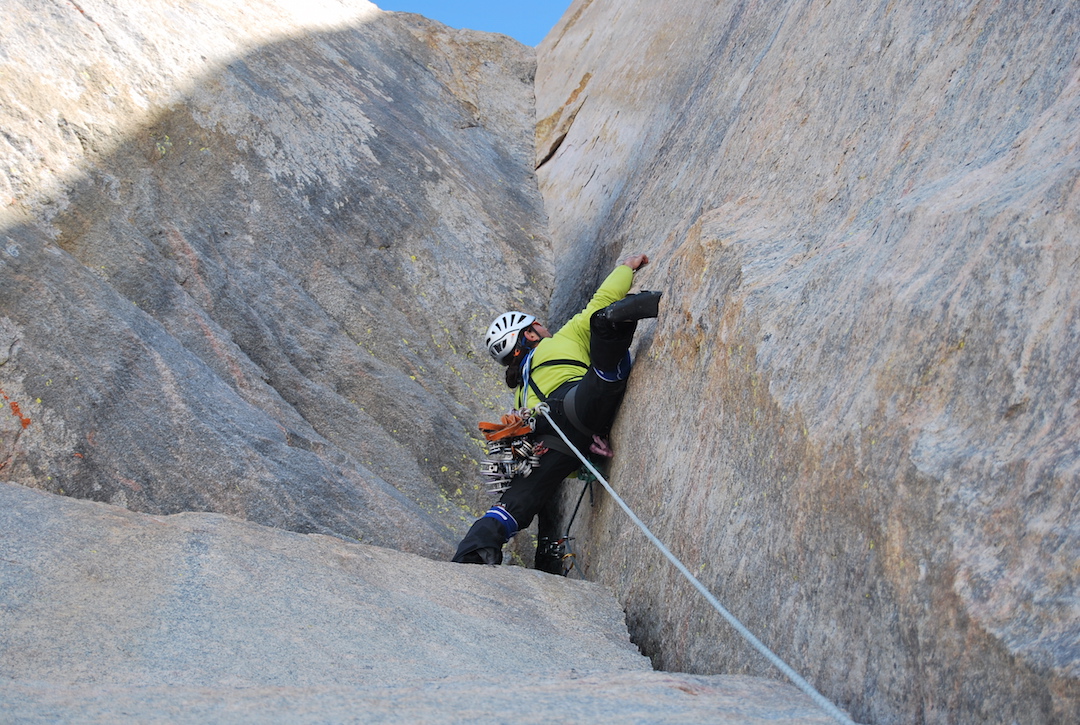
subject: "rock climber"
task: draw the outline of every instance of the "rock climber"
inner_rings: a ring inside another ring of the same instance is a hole
[[[649,291],[628,295],[636,271],[650,262],[646,254],[631,255],[605,279],[586,307],[553,335],[534,316],[511,310],[494,319],[485,336],[485,345],[493,358],[504,366],[507,385],[515,390],[515,407],[532,409],[543,401],[549,406],[551,417],[579,451],[597,450],[610,456],[605,440],[625,391],[631,364],[629,349],[639,320],[657,317],[661,292]],[[536,429],[532,439],[538,446],[538,464],[525,475],[513,476],[497,504],[474,523],[457,548],[453,562],[501,565],[503,544],[539,516],[538,543],[534,568],[554,574],[564,574],[554,517],[546,509],[562,481],[581,464],[542,416],[536,416]]]

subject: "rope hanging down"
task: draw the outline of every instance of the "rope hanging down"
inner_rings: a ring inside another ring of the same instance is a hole
[[[648,528],[637,516],[614,490],[609,483],[582,453],[577,449],[551,417],[546,403],[542,403],[534,409],[545,417],[559,436],[597,479],[622,509],[646,536],[743,638],[785,675],[788,679],[807,695],[823,710],[836,720],[845,725],[854,725],[853,721],[768,648],[716,599],[712,594],[688,569]]]

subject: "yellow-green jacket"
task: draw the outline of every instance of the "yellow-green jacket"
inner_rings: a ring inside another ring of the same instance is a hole
[[[549,338],[542,339],[535,348],[528,363],[530,371],[535,370],[531,378],[546,397],[566,382],[582,378],[586,368],[568,364],[540,365],[548,360],[573,360],[582,362],[587,366],[591,362],[590,345],[590,318],[594,312],[625,297],[633,283],[634,271],[626,265],[619,265],[603,282],[586,307]],[[527,395],[522,402],[523,389],[519,386],[515,395],[516,408],[536,406],[540,401],[533,390],[524,391]]]

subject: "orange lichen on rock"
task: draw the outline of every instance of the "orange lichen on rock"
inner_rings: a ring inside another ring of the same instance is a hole
[[[23,429],[26,429],[32,423],[31,419],[23,415],[19,403],[11,400],[7,394],[0,390],[0,395],[9,405],[14,416],[19,419]]]

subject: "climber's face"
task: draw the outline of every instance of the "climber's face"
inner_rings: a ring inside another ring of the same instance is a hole
[[[523,333],[528,341],[532,343],[538,342],[540,339],[545,338],[552,337],[551,333],[539,322],[534,322],[531,326],[523,331]]]

